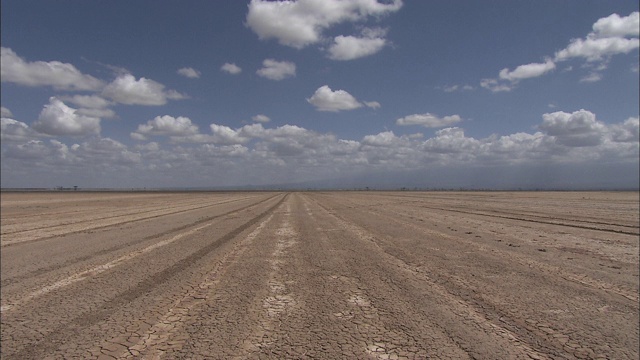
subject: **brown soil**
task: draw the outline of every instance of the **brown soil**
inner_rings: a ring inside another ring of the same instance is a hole
[[[258,359],[266,358],[425,359],[637,359],[639,355],[639,198],[637,192],[312,192],[294,193],[2,193],[1,197],[1,359],[88,358]]]

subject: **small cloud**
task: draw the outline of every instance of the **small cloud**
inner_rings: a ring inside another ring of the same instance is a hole
[[[294,63],[285,61],[277,61],[273,59],[265,59],[263,62],[263,67],[256,72],[259,76],[267,78],[273,80],[278,81],[296,75],[296,66]]]
[[[377,109],[381,107],[381,104],[379,102],[375,101],[364,101],[365,106],[366,106],[373,109]]]
[[[177,72],[178,74],[186,77],[195,79],[196,78],[200,78],[201,74],[200,72],[190,67],[186,67],[184,68],[180,68]]]
[[[259,114],[252,117],[252,120],[256,122],[265,123],[269,122],[271,120],[268,116],[261,114]]]
[[[227,72],[228,73],[234,75],[241,73],[242,69],[234,63],[226,63],[221,66],[221,71]]]
[[[186,96],[174,90],[165,90],[165,86],[155,81],[141,77],[138,81],[132,74],[125,74],[118,77],[103,89],[102,95],[118,103],[130,105],[141,105],[156,106],[166,104],[168,99],[177,100],[186,98]]]
[[[328,50],[330,59],[343,61],[352,60],[372,55],[380,51],[387,43],[385,38],[386,34],[386,30],[380,29],[375,29],[365,28],[362,33],[362,37],[346,36],[340,35],[334,38],[334,42]]]
[[[429,113],[423,114],[415,114],[400,118],[396,120],[396,124],[401,126],[416,125],[420,125],[429,128],[433,128],[449,126],[458,122],[462,120],[460,116],[456,115],[446,116],[441,118],[436,115]]]
[[[326,84],[316,90],[314,94],[306,100],[311,104],[314,105],[318,111],[325,111],[336,112],[344,110],[351,110],[359,108],[363,106],[360,102],[358,102],[355,97],[343,90],[332,91]]]
[[[496,79],[482,79],[480,83],[480,86],[489,90],[493,92],[507,92],[512,90],[513,88],[513,84],[505,83],[501,83]]]
[[[147,136],[186,136],[198,134],[198,127],[192,123],[192,121],[187,117],[174,117],[167,115],[162,116],[158,116],[144,124],[139,125],[137,131],[130,134],[133,139],[138,140],[146,140]]]
[[[601,80],[602,78],[602,74],[593,72],[589,74],[581,79],[580,78],[580,82],[597,82]]]

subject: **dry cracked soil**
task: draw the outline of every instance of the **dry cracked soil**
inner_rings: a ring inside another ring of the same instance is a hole
[[[520,359],[639,359],[639,193],[635,192],[370,192],[90,193],[1,193],[1,359],[138,359]]]

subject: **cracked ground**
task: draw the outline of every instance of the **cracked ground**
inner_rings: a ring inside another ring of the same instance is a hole
[[[1,193],[1,359],[139,359],[338,359],[637,359],[639,344],[638,283],[639,267],[639,200],[637,192],[372,192],[105,193]]]

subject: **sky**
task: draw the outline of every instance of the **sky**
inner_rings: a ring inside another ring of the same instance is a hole
[[[1,0],[1,187],[162,188],[266,187],[271,186],[355,188],[622,189],[639,188],[639,3],[635,0],[450,1],[444,0],[151,1]]]

